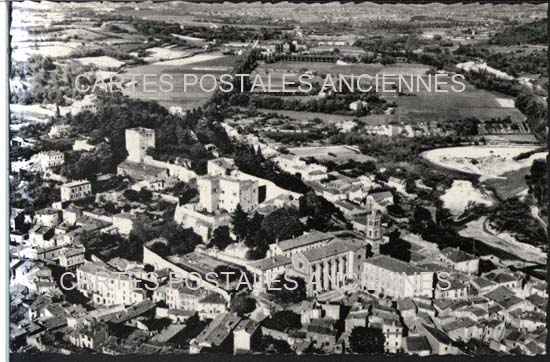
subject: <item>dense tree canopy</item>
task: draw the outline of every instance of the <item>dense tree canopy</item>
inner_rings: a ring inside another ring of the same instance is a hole
[[[385,337],[381,329],[378,329],[366,327],[361,327],[359,326],[354,328],[351,332],[349,339],[349,346],[353,353],[370,354],[379,354],[384,352]]]

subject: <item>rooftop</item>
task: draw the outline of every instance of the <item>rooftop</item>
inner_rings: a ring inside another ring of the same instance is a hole
[[[49,207],[48,207],[36,211],[36,214],[43,215],[50,215],[57,214],[61,212],[61,210]]]
[[[481,288],[487,287],[495,285],[495,283],[485,278],[481,277],[477,277],[472,280],[472,282],[473,282],[479,286]]]
[[[304,251],[302,253],[306,259],[310,262],[320,260],[332,256],[337,255],[348,252],[357,250],[359,246],[353,244],[346,241],[341,241],[337,242],[332,242],[326,245],[316,248]]]
[[[373,192],[368,194],[368,197],[370,197],[374,199],[377,202],[387,199],[389,199],[393,200],[393,194],[389,191],[381,191],[377,192]]]
[[[488,273],[485,277],[499,284],[517,281],[520,279],[518,277],[512,274],[508,273],[500,273],[490,272],[492,273]]]
[[[396,273],[404,273],[410,275],[417,273],[422,273],[427,271],[423,269],[405,262],[398,259],[392,258],[388,256],[383,255],[379,255],[371,258],[365,262]]]
[[[284,251],[293,249],[324,241],[332,239],[334,237],[331,235],[323,232],[317,231],[313,231],[315,232],[308,233],[292,239],[288,239],[283,241],[281,241],[277,244],[280,249]]]
[[[468,318],[460,318],[460,319],[453,321],[442,326],[442,328],[445,332],[449,332],[462,328],[468,328],[474,326],[476,323],[472,320]]]
[[[208,163],[211,163],[226,169],[233,168],[235,167],[235,164],[233,159],[229,158],[219,158],[217,159],[209,160]]]
[[[91,182],[87,180],[83,179],[81,180],[76,180],[68,182],[60,186],[63,187],[75,187],[90,184]]]
[[[458,263],[467,261],[477,259],[475,256],[462,251],[456,248],[453,248],[449,247],[442,250],[441,253],[444,256],[448,259],[455,263]]]
[[[136,215],[134,214],[123,212],[118,214],[113,215],[113,218],[117,218],[124,219],[132,220],[136,219]]]
[[[485,296],[497,302],[498,303],[515,296],[515,295],[512,291],[505,287],[498,287],[492,291],[485,294]]]
[[[224,304],[227,302],[226,301],[220,294],[214,293],[210,293],[202,299],[201,298],[200,303],[220,304]]]
[[[142,163],[138,163],[126,160],[123,160],[117,167],[129,170],[138,172],[142,172],[153,175],[157,175],[165,171],[163,168],[158,167]]]
[[[258,328],[258,324],[254,321],[250,319],[243,319],[237,326],[235,329],[235,333],[237,331],[244,331],[249,334],[252,334]]]
[[[195,339],[196,343],[201,344],[206,344],[212,346],[220,346],[230,334],[234,328],[238,325],[241,319],[240,317],[233,313],[219,314]]]
[[[171,324],[166,328],[152,338],[151,337],[150,342],[157,343],[165,343],[177,335],[181,332],[186,328],[186,324]]]
[[[266,258],[250,263],[250,267],[258,269],[262,271],[270,270],[282,266],[287,265],[291,263],[291,258],[281,255],[276,255],[278,256],[274,256]]]
[[[431,351],[430,346],[425,336],[411,336],[406,338],[407,347],[409,351],[427,351],[425,350]]]

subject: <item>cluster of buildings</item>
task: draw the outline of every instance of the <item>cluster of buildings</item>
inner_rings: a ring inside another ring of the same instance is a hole
[[[544,352],[546,306],[548,302],[545,282],[509,269],[496,258],[478,257],[455,248],[441,248],[409,233],[401,236],[410,246],[410,260],[405,261],[383,253],[383,246],[389,242],[386,214],[403,182],[392,177],[385,185],[368,176],[350,177],[292,154],[275,153],[273,159],[282,170],[301,177],[313,191],[335,205],[349,222],[351,230],[325,232],[310,230],[299,236],[270,244],[266,257],[250,261],[242,251],[209,249],[203,244],[184,255],[167,255],[168,241],[156,237],[144,244],[141,260],[133,261],[118,257],[106,258],[83,246],[96,243],[106,234],[128,238],[140,213],[150,211],[138,202],[128,203],[128,210],[113,214],[97,208],[98,199],[120,199],[124,191],[108,191],[96,195],[94,186],[89,180],[71,180],[60,185],[60,198],[49,207],[37,211],[24,222],[32,224],[28,233],[13,232],[10,239],[11,303],[19,306],[19,312],[11,317],[11,337],[13,349],[69,353],[85,350],[108,354],[146,353],[261,352],[264,338],[270,337],[285,343],[297,354],[317,349],[329,353],[350,353],[350,338],[357,327],[379,329],[384,337],[384,352],[421,355],[466,353],[469,341],[477,341],[497,352],[535,355]],[[208,160],[206,175],[196,176],[185,164],[156,161],[149,153],[155,146],[155,130],[141,128],[126,129],[127,159],[118,166],[117,173],[130,181],[126,190],[149,190],[156,196],[175,203],[174,220],[186,228],[190,228],[207,243],[218,226],[231,226],[231,216],[238,207],[249,214],[281,207],[297,207],[299,195],[280,188],[268,181],[241,172],[230,157]],[[305,301],[288,304],[275,297],[272,287],[284,277],[301,278],[305,283]],[[168,188],[176,182],[194,180],[199,197],[185,204],[170,196]],[[244,296],[253,300],[252,311],[237,314],[232,304]],[[284,313],[295,315],[300,323],[284,326]],[[490,259],[496,267],[486,272],[480,265]],[[225,279],[223,273],[236,273],[236,277]],[[379,188],[393,185],[393,192]]]

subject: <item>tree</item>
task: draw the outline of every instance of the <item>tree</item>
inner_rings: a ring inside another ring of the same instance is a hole
[[[167,239],[172,254],[186,254],[192,252],[198,244],[202,244],[202,238],[190,228],[184,228],[173,220],[172,219],[159,227],[158,234]]]
[[[21,212],[14,218],[15,228],[16,230],[24,234],[28,232],[32,227],[32,223],[30,223],[26,222],[26,214],[25,212]]]
[[[296,330],[302,327],[300,315],[296,314],[296,313],[289,310],[284,310],[275,313],[270,317],[262,321],[261,323],[264,327],[275,330],[284,332],[290,330]]]
[[[306,288],[306,284],[303,278],[291,276],[283,274],[276,279],[275,279],[268,290],[268,293],[271,294],[276,301],[282,304],[294,304],[299,302],[305,300],[307,295]]]
[[[138,195],[139,201],[144,203],[150,201],[153,195],[151,191],[145,188],[142,188],[138,193]]]
[[[398,230],[396,230],[389,234],[389,240],[387,243],[380,245],[380,254],[388,255],[394,258],[409,262],[411,258],[411,245],[407,242],[401,239]]]
[[[296,237],[302,235],[304,231],[304,225],[300,222],[298,214],[296,210],[287,207],[283,207],[274,211],[265,217],[262,223],[262,227],[266,232],[267,238],[271,243],[277,240],[284,240]]]
[[[532,164],[529,175],[526,175],[527,184],[529,188],[528,190],[530,195],[533,195],[536,201],[538,206],[541,207],[542,213],[544,216],[548,203],[548,177],[546,159],[535,159]]]
[[[387,55],[383,55],[381,58],[380,62],[384,65],[388,65],[396,63],[395,62],[395,58],[391,56]]]
[[[384,336],[381,329],[357,326],[351,332],[349,339],[349,345],[352,352],[357,353],[379,354],[384,352],[385,337]]]
[[[236,235],[238,240],[243,240],[247,236],[249,229],[248,230],[249,224],[248,215],[242,208],[240,204],[238,204],[232,216],[233,233]]]
[[[228,226],[220,226],[213,231],[213,235],[208,244],[208,248],[215,247],[220,250],[224,250],[228,245],[234,242],[230,235],[229,228]]]
[[[325,231],[329,229],[332,224],[331,220],[333,216],[345,223],[345,219],[340,210],[336,208],[333,204],[321,196],[317,195],[312,190],[303,195],[299,200],[299,216],[309,216],[310,218],[307,226],[313,229]]]
[[[128,200],[130,201],[137,202],[139,199],[139,193],[136,191],[132,189],[128,189],[123,192],[123,196]]]
[[[436,225],[433,221],[432,215],[429,210],[421,206],[416,206],[413,215],[413,219],[411,223],[412,228],[414,232],[423,232],[431,229]]]
[[[265,258],[266,255],[269,248],[269,243],[267,233],[264,229],[260,227],[254,234],[250,236],[250,242],[246,245],[250,248],[245,257],[249,260],[256,260]]]
[[[416,191],[416,184],[414,178],[408,177],[405,182],[405,191],[410,194],[414,194]]]
[[[256,306],[256,301],[252,298],[242,295],[238,295],[232,299],[230,306],[231,311],[236,313],[240,316],[250,313],[255,310]]]
[[[260,213],[255,213],[250,219],[248,223],[247,231],[247,235],[245,241],[245,245],[249,247],[257,246],[264,243],[266,239],[265,237],[266,233],[262,228],[263,215],[259,214]]]
[[[156,254],[162,257],[165,257],[170,255],[170,250],[168,246],[161,242],[157,242],[159,243],[155,243],[152,245],[148,246],[148,249],[155,253]]]
[[[260,345],[259,349],[263,352],[270,354],[274,354],[278,355],[291,353],[290,345],[286,341],[273,338],[272,336],[266,335],[261,337]]]
[[[139,216],[133,224],[133,228],[127,241],[128,245],[123,245],[121,249],[124,251],[124,256],[131,260],[142,260],[143,244],[158,237],[166,238],[167,242],[167,247],[157,245],[154,249],[165,255],[184,254],[192,252],[198,244],[202,244],[202,238],[198,235],[190,228],[184,228],[173,220],[167,221],[161,224],[154,225],[150,218],[143,216]]]

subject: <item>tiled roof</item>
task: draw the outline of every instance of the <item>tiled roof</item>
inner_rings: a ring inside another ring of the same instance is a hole
[[[284,251],[304,246],[323,241],[328,240],[333,238],[333,236],[329,234],[320,231],[316,231],[311,233],[305,234],[295,238],[282,241],[279,242],[278,245],[279,248]]]
[[[447,332],[453,331],[462,328],[468,328],[474,326],[476,323],[472,320],[468,318],[460,318],[460,319],[453,321],[442,326],[442,329]]]
[[[235,327],[237,326],[241,319],[240,317],[233,313],[225,313],[217,316],[196,338],[196,343],[200,344],[204,343],[213,346],[220,346],[230,334]]]
[[[512,291],[507,288],[503,287],[499,287],[494,290],[490,292],[485,294],[485,296],[497,302],[497,303],[510,298],[515,295]]]
[[[316,248],[312,249],[302,252],[305,258],[310,262],[319,260],[348,252],[357,250],[358,246],[352,244],[345,241],[339,242],[332,242],[326,245]]]
[[[415,273],[419,273],[426,272],[425,270],[400,260],[383,255],[379,255],[371,258],[366,261],[366,263],[371,264],[390,271],[397,273],[404,273],[410,275]]]
[[[444,256],[448,259],[455,263],[465,262],[466,261],[477,259],[475,256],[462,251],[456,248],[451,248],[449,247],[442,250],[441,253]]]
[[[446,344],[452,344],[452,340],[449,338],[447,334],[440,330],[434,327],[431,327],[424,324],[425,325],[423,325],[427,332],[440,342]]]
[[[237,326],[235,329],[235,332],[240,331],[244,331],[249,334],[252,334],[258,328],[258,324],[254,321],[250,319],[243,319]]]
[[[496,284],[492,281],[482,277],[477,277],[472,280],[472,282],[473,282],[481,288],[487,287],[495,285]]]
[[[291,258],[281,255],[277,255],[249,263],[251,267],[258,269],[262,271],[270,270],[282,266],[287,265],[291,263]]]
[[[222,304],[225,304],[226,302],[224,298],[220,295],[216,293],[211,293],[207,295],[207,296],[200,300],[200,303]]]
[[[409,351],[430,351],[430,346],[425,336],[411,336],[406,338],[407,347]]]

